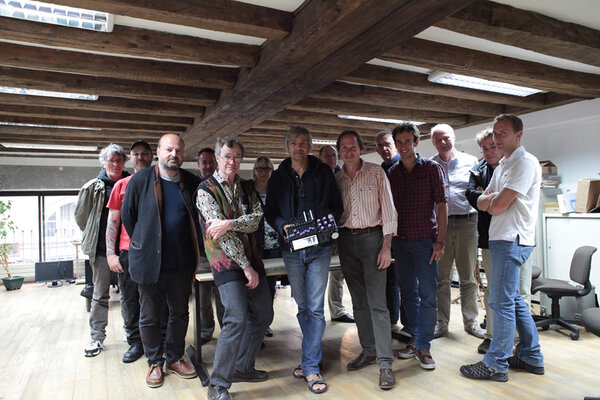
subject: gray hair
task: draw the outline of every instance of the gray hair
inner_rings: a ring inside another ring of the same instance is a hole
[[[476,142],[480,147],[482,142],[486,139],[490,137],[493,137],[493,129],[490,127],[488,127],[483,130],[477,133],[475,139]]]
[[[99,156],[100,165],[104,168],[107,162],[108,158],[112,155],[116,154],[121,155],[123,160],[127,162],[127,154],[123,148],[123,147],[117,144],[112,143],[102,149]]]
[[[220,155],[221,150],[223,146],[226,146],[230,148],[237,146],[241,149],[241,155],[243,159],[245,151],[243,144],[240,139],[237,138],[232,136],[226,136],[228,137],[218,138],[217,139],[215,147],[215,153],[216,155]]]
[[[455,138],[455,135],[454,130],[450,125],[446,124],[437,124],[430,130],[431,136],[432,138],[434,133],[434,132],[439,131],[446,133]]]
[[[305,135],[307,137],[309,146],[308,151],[310,152],[312,149],[312,136],[310,132],[305,127],[299,126],[292,126],[286,134],[284,138],[284,147],[287,152],[288,150],[288,145],[289,141],[293,140],[297,137],[301,135]]]
[[[389,130],[382,130],[376,134],[375,139],[376,141],[381,138],[388,135],[392,135],[392,132]]]

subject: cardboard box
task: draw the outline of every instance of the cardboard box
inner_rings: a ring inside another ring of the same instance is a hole
[[[542,170],[542,175],[545,176],[554,176],[558,175],[558,172],[557,167],[553,162],[549,160],[544,160],[546,161],[540,161],[540,166]]]
[[[600,179],[595,179],[590,178],[586,179],[580,179],[578,182],[578,187],[576,197],[575,207],[575,211],[579,213],[586,213],[595,207],[597,203],[600,196]]]

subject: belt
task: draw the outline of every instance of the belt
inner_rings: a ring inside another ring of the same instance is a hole
[[[341,231],[342,230],[349,233],[353,235],[365,234],[367,233],[374,232],[382,230],[382,226],[378,224],[378,226],[363,228],[359,229],[345,228],[341,228]]]
[[[470,214],[454,215],[450,215],[449,214],[448,219],[463,219],[472,217],[478,214],[476,213],[472,213]]]

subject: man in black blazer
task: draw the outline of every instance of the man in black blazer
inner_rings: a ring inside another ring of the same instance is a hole
[[[184,141],[175,134],[165,134],[159,140],[157,149],[158,165],[137,172],[127,186],[121,212],[123,224],[131,238],[129,249],[129,269],[132,279],[138,284],[140,295],[140,332],[149,366],[146,382],[149,387],[160,387],[164,379],[163,368],[187,379],[197,376],[195,369],[183,360],[185,341],[189,320],[188,304],[193,278],[200,256],[200,235],[197,212],[194,202],[194,195],[199,182],[195,175],[179,167],[183,164]],[[169,308],[169,320],[163,349],[160,325],[160,314],[166,303]]]

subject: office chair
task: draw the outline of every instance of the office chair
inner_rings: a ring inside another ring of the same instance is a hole
[[[596,335],[596,336],[600,336],[600,308],[596,307],[590,308],[583,311],[581,319],[584,327],[590,332]]]
[[[571,331],[570,338],[577,341],[579,337],[579,329],[571,324],[575,323],[580,324],[581,322],[577,320],[560,318],[560,299],[567,296],[572,297],[582,297],[588,294],[591,290],[592,286],[589,280],[592,255],[596,252],[597,248],[590,246],[583,246],[575,250],[570,267],[570,281],[555,279],[541,278],[533,279],[531,290],[533,294],[539,291],[547,295],[552,301],[551,310],[551,317],[546,317],[538,316],[534,317],[537,327],[547,330],[550,325],[556,324]]]

